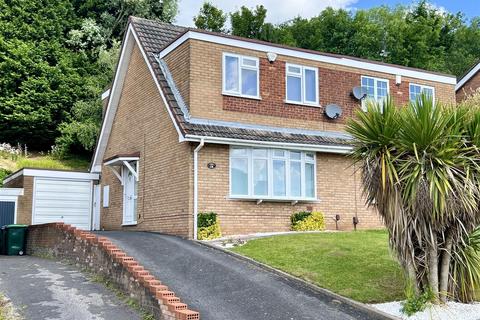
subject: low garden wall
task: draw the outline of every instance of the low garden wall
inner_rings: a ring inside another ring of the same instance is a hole
[[[84,267],[116,284],[124,293],[136,299],[140,306],[154,315],[156,319],[169,320],[194,320],[199,319],[199,313],[188,309],[186,304],[182,303],[178,297],[145,269],[133,258],[126,255],[122,250],[118,248],[106,237],[100,237],[89,232],[83,231],[62,223],[52,223],[40,225],[33,225],[28,227],[26,253],[31,255],[52,256],[58,259],[66,260],[80,267]]]

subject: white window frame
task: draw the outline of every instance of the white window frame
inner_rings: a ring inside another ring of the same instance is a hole
[[[260,99],[260,71],[259,58],[255,57],[247,56],[224,52],[222,56],[222,95],[228,95],[249,98]],[[233,57],[238,59],[238,91],[230,90],[226,89],[226,57]],[[257,79],[257,95],[252,95],[242,94],[242,69],[247,69],[256,71]],[[257,62],[255,67],[243,64],[243,59],[253,60]]]
[[[409,101],[412,102],[413,102],[411,99],[411,90],[412,86],[415,86],[420,87],[420,93],[423,93],[423,90],[426,89],[431,89],[432,91],[432,100],[434,105],[435,103],[435,87],[426,85],[423,85],[415,83],[410,83],[409,86]]]
[[[316,153],[306,151],[271,148],[263,148],[236,146],[230,146],[229,165],[229,198],[232,199],[263,200],[280,201],[317,201],[317,174]],[[267,150],[267,158],[268,186],[268,191],[267,195],[254,195],[253,160],[254,158],[251,152],[255,149]],[[232,158],[248,158],[247,167],[248,195],[240,195],[232,194]],[[285,159],[286,183],[285,182],[286,191],[286,196],[273,196],[273,159]],[[292,160],[301,162],[301,196],[291,196],[291,188],[290,165],[291,161],[290,152],[301,152],[301,160]],[[305,164],[307,163],[313,164],[314,176],[314,197],[306,197],[306,187]],[[238,156],[233,156],[233,150],[240,149],[248,151],[246,155]],[[274,151],[285,151],[284,157],[274,156]],[[311,160],[306,157],[307,153],[313,155],[313,159]]]
[[[311,106],[319,107],[319,85],[318,68],[288,63],[286,63],[285,68],[285,102],[291,104]],[[296,77],[301,79],[301,101],[288,100],[288,76]],[[305,70],[310,70],[315,72],[315,87],[316,89],[315,100],[314,102],[306,100],[306,79],[305,74],[306,76]],[[301,74],[289,72],[289,67],[300,68]]]
[[[387,96],[391,95],[390,94],[390,87],[389,80],[387,79],[369,76],[361,76],[360,86],[363,87],[363,79],[373,79],[374,81],[374,100],[379,103],[378,94],[378,87],[377,83],[380,81],[381,82],[386,82],[387,84]],[[368,99],[367,97],[361,100],[361,107],[363,111],[367,111],[367,103]]]

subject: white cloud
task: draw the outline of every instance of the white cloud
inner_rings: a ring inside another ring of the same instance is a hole
[[[358,2],[358,0],[251,0],[243,1],[221,0],[210,0],[211,3],[220,8],[226,12],[230,12],[238,10],[243,5],[253,9],[257,5],[264,5],[267,10],[267,21],[274,23],[281,23],[297,16],[308,18],[318,15],[321,11],[328,7],[339,8],[346,8]],[[193,26],[193,17],[197,15],[204,0],[179,0],[179,13],[176,19],[176,24],[184,26]]]

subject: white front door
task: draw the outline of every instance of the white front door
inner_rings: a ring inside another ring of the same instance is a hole
[[[124,197],[123,220],[123,225],[136,224],[137,198],[137,186],[138,184],[134,175],[128,168],[124,166],[123,169],[124,191]]]

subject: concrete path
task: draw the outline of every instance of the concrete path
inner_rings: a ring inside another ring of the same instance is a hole
[[[111,319],[120,320],[128,320],[141,319],[140,315],[121,302],[114,293],[105,288],[102,284],[93,282],[87,279],[85,275],[72,267],[56,261],[27,256],[20,257],[0,256],[0,291],[10,298],[13,304],[25,319],[46,320],[54,319],[77,320],[107,320]]]
[[[135,257],[138,261],[161,281],[168,286],[193,310],[199,311],[202,320],[264,320],[337,319],[341,320],[362,319],[371,319],[371,317],[353,307],[285,278],[265,270],[251,263],[214,249],[181,238],[153,233],[137,232],[118,232],[112,231],[99,233],[109,238],[129,255]]]

